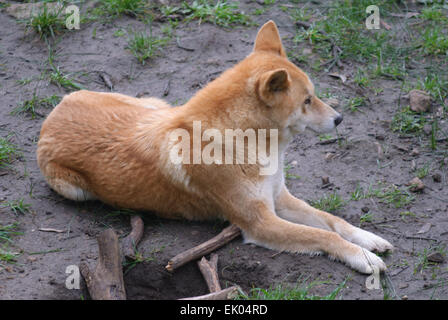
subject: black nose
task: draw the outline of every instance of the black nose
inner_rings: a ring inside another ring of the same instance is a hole
[[[343,119],[342,115],[340,115],[334,119],[335,126],[337,126],[341,123]]]

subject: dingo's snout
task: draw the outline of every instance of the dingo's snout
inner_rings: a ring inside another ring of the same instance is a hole
[[[334,120],[335,127],[337,127],[343,120],[343,116],[339,114]]]

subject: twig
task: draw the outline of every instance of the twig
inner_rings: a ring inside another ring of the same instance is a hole
[[[217,269],[218,259],[218,255],[213,253],[211,257],[209,262],[204,256],[199,262],[198,260],[198,266],[204,278],[211,293],[220,291],[221,287],[219,281]]]
[[[40,231],[47,232],[64,233],[66,231],[57,229],[50,228],[41,228],[37,229]]]
[[[171,83],[171,79],[169,79],[166,84],[163,92],[163,96],[167,96],[169,94],[170,90]]]
[[[99,75],[102,80],[106,86],[111,90],[109,91],[113,91],[113,84],[110,77],[109,76],[106,72],[100,72]]]
[[[130,222],[132,228],[131,232],[127,237],[123,239],[122,244],[122,249],[124,257],[135,260],[135,250],[143,235],[144,229],[144,224],[142,219],[137,215],[133,215]]]
[[[180,299],[178,300],[230,300],[236,297],[237,296],[239,291],[241,290],[239,286],[234,286],[215,292],[205,295],[199,296]]]
[[[213,238],[195,247],[181,253],[170,259],[166,267],[165,268],[169,271],[173,271],[178,268],[191,261],[199,258],[221,247],[231,241],[242,233],[236,225],[231,225],[223,230],[222,232]]]
[[[86,263],[80,263],[80,271],[86,282],[87,287],[91,297],[94,300],[126,300],[126,295],[123,277],[121,256],[118,238],[113,229],[107,229],[99,235],[97,239],[99,250],[99,260],[94,272],[90,271]]]

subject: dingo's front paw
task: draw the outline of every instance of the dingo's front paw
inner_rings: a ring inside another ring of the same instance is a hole
[[[372,274],[376,271],[378,272],[385,271],[387,268],[384,262],[378,256],[371,252],[363,248],[359,247],[358,252],[354,255],[350,256],[346,258],[346,262],[349,266],[362,273],[368,274]]]
[[[363,230],[359,228],[355,227],[355,230],[352,235],[348,240],[370,251],[383,252],[390,250],[391,251],[393,250],[393,246],[386,240],[370,232]]]

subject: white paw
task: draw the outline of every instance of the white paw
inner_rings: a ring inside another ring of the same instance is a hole
[[[386,240],[370,232],[363,230],[359,228],[355,227],[355,229],[351,236],[348,240],[370,251],[384,252],[389,250],[392,251],[394,247]]]
[[[385,271],[387,268],[383,260],[373,253],[363,248],[359,247],[358,252],[354,255],[345,258],[347,264],[354,269],[362,273],[368,274],[372,274],[376,271],[378,272]]]

